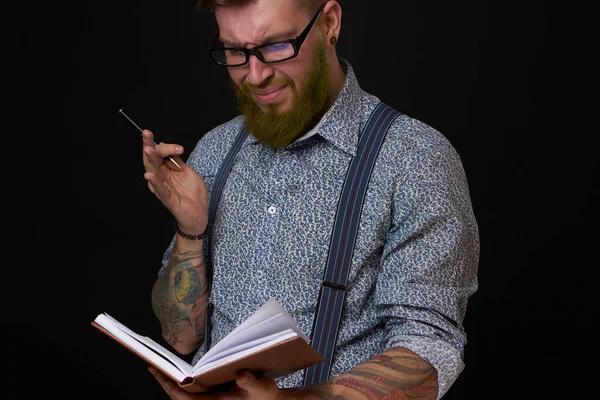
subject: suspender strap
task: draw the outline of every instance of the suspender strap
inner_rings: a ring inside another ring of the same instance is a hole
[[[203,346],[205,352],[210,349],[211,335],[211,321],[213,306],[210,296],[212,287],[213,273],[212,244],[212,236],[217,208],[224,185],[233,165],[237,154],[241,148],[248,134],[245,124],[240,130],[232,146],[228,152],[216,176],[212,191],[210,196],[206,245],[206,267],[207,285],[209,297],[206,311],[205,338]]]
[[[337,334],[337,330],[341,316],[347,281],[363,203],[369,179],[376,159],[388,128],[399,113],[381,102],[372,113],[359,140],[357,156],[351,161],[339,202],[325,274],[318,301],[316,315],[314,320],[311,345],[325,358],[324,362],[305,369],[304,385],[316,384],[328,380]],[[237,154],[248,135],[247,128],[243,125],[218,172],[210,197],[206,245],[207,292],[211,293],[213,276],[212,237],[216,213],[222,190],[233,165]],[[210,349],[211,332],[212,302],[209,297],[206,315],[204,353]]]
[[[347,278],[349,274],[362,208],[368,184],[375,162],[388,129],[399,113],[381,102],[372,113],[359,140],[357,155],[351,161],[345,180],[338,206],[326,268],[317,306],[317,310],[313,325],[311,346],[324,357],[324,361],[305,370],[304,379],[304,387],[326,381],[329,376],[345,295]]]

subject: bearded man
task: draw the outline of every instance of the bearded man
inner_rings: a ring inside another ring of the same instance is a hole
[[[336,46],[341,30],[342,9],[337,0],[208,0],[199,2],[203,9],[213,11],[219,28],[210,49],[212,60],[226,69],[237,100],[239,115],[203,135],[185,162],[180,157],[184,149],[176,144],[154,144],[152,131],[143,131],[143,159],[149,188],[174,216],[176,232],[166,250],[152,294],[152,304],[166,340],[181,354],[196,352],[194,361],[272,297],[297,321],[301,330],[315,342],[320,338],[312,331],[323,289],[343,293],[341,315],[333,343],[330,363],[319,380],[306,381],[306,369],[275,379],[242,371],[234,384],[221,392],[189,393],[158,371],[150,369],[172,399],[406,399],[441,399],[464,368],[463,355],[466,338],[463,323],[469,297],[477,290],[479,238],[465,174],[455,149],[441,133],[422,122],[397,112],[373,156],[352,242],[339,244],[335,227],[349,172],[377,126],[381,99],[363,91],[349,62],[337,56]],[[333,252],[349,250],[347,280],[342,284],[330,284],[323,275]],[[182,168],[174,167],[167,158],[172,156]]]

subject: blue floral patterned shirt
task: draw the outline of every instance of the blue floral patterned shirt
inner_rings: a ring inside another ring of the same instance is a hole
[[[479,256],[479,234],[470,199],[468,184],[459,156],[446,138],[432,127],[403,114],[391,126],[377,159],[366,194],[348,280],[347,290],[330,377],[337,376],[383,351],[396,347],[406,347],[437,368],[440,389],[438,399],[446,392],[464,368],[463,355],[466,338],[463,323],[468,299],[477,289],[477,271]],[[221,196],[213,231],[214,257],[212,343],[216,343],[272,297],[297,320],[301,330],[310,337],[341,188],[351,159],[356,154],[359,135],[369,116],[380,100],[362,90],[350,65],[342,59],[347,79],[334,105],[327,111],[313,135],[276,150],[261,144],[249,134],[238,154]],[[219,168],[243,123],[243,116],[239,116],[205,133],[186,162],[205,179],[210,192]],[[280,387],[302,386],[303,370],[277,380]],[[173,240],[164,253],[162,274],[173,247]],[[195,363],[203,354],[200,350],[193,359]]]

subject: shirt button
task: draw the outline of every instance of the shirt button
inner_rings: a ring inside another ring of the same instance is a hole
[[[275,214],[277,210],[275,206],[273,205],[269,207],[267,211],[268,211],[269,214]]]
[[[255,277],[259,279],[263,277],[264,275],[264,271],[262,270],[257,270],[255,273]]]

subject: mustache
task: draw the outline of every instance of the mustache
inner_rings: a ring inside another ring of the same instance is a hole
[[[244,80],[241,86],[240,91],[245,95],[249,97],[253,89],[265,89],[274,86],[284,85],[289,86],[295,91],[296,87],[295,82],[289,78],[285,77],[281,77],[277,78],[274,78],[260,85],[254,85],[246,80]]]
[[[323,112],[327,99],[329,79],[327,59],[324,45],[321,45],[318,50],[313,65],[305,71],[304,81],[296,87],[296,83],[287,76],[278,74],[270,76],[258,85],[254,85],[245,79],[234,81],[230,78],[230,83],[234,90],[237,101],[237,110],[244,115],[247,128],[257,139],[261,144],[276,148],[287,146],[299,137],[318,121]],[[291,90],[291,104],[288,110],[279,109],[278,104],[269,104],[262,109],[254,100],[254,93],[266,93],[274,89],[288,86]]]

